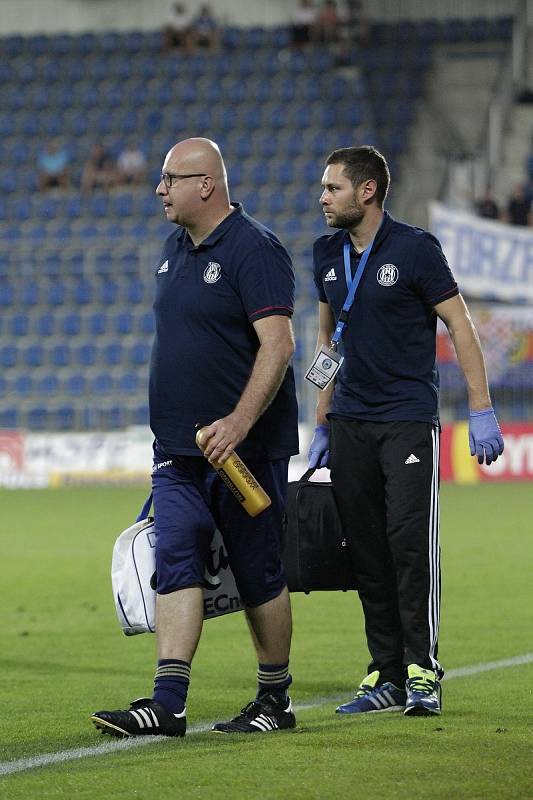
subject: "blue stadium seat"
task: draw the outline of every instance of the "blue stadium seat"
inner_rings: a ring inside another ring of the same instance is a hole
[[[274,191],[268,196],[267,203],[267,209],[269,214],[274,216],[281,213],[285,210],[286,206],[286,197],[283,191]]]
[[[147,335],[152,335],[155,330],[154,316],[152,311],[147,311],[140,316],[139,323],[139,333]]]
[[[99,373],[94,376],[91,381],[91,390],[94,394],[101,395],[107,395],[113,392],[114,386],[112,376],[107,372]]]
[[[117,388],[119,392],[126,396],[136,394],[142,389],[146,388],[146,381],[141,382],[137,373],[135,372],[124,372],[117,381]]]
[[[105,345],[104,345],[101,351],[101,358],[106,366],[116,366],[122,363],[123,359],[123,348],[121,343],[117,342],[111,342]]]
[[[64,213],[65,218],[72,219],[77,219],[81,216],[82,212],[82,202],[80,197],[77,195],[68,197],[65,202]]]
[[[95,269],[97,273],[102,274],[106,274],[111,273],[114,263],[113,255],[107,251],[98,253],[95,258]]]
[[[12,336],[19,337],[23,337],[28,334],[30,325],[30,319],[28,314],[24,312],[20,312],[13,316],[10,321],[10,332]]]
[[[19,353],[18,348],[14,345],[5,345],[0,348],[0,368],[10,368],[16,366],[19,359]]]
[[[93,366],[97,361],[98,352],[95,344],[91,342],[85,342],[77,347],[75,354],[75,362],[81,366]]]
[[[93,288],[91,282],[87,280],[80,280],[73,286],[72,300],[77,305],[86,305],[92,302],[93,296]]]
[[[40,303],[40,287],[37,281],[30,281],[22,285],[20,290],[19,301],[24,307],[35,306]]]
[[[21,424],[20,421],[20,412],[18,407],[9,406],[11,407],[0,408],[0,428],[15,430],[19,428]]]
[[[284,158],[296,158],[304,154],[302,143],[302,137],[301,132],[296,133],[291,132],[287,135],[286,135],[281,146]]]
[[[294,195],[290,206],[295,213],[302,214],[306,214],[310,210],[312,203],[316,205],[316,200],[310,196],[310,191],[304,190],[302,191],[297,191]]]
[[[134,315],[129,311],[122,311],[113,318],[113,332],[119,335],[127,335],[133,332]]]
[[[131,425],[137,425],[137,426],[149,424],[149,411],[147,403],[145,402],[134,405],[130,413],[130,419],[129,421]]]
[[[58,393],[60,385],[59,379],[56,373],[46,373],[36,380],[36,392],[41,395],[48,395],[52,397]]]
[[[104,280],[99,288],[98,294],[98,298],[100,302],[106,305],[113,305],[117,303],[119,292],[118,284],[112,281]]]
[[[127,419],[126,410],[123,404],[117,404],[99,409],[99,423],[104,430],[111,429],[117,429],[124,428],[127,423]]]
[[[60,220],[54,228],[53,233],[54,238],[59,242],[67,243],[72,237],[72,229],[70,221]]]
[[[99,336],[105,334],[108,329],[108,317],[104,312],[96,311],[91,313],[87,319],[86,332],[87,333],[92,336]]]
[[[64,305],[66,298],[66,287],[64,283],[60,281],[55,281],[48,286],[47,297],[47,303],[51,306],[57,306]]]
[[[131,364],[137,366],[147,365],[150,357],[150,346],[144,342],[137,342],[129,348],[128,359]]]
[[[27,373],[23,373],[15,378],[12,385],[12,389],[16,395],[18,395],[23,398],[30,396],[33,392],[33,381],[31,376]]]
[[[47,429],[49,416],[47,406],[38,405],[40,406],[35,406],[29,409],[26,415],[26,424],[29,429],[33,431],[42,431]]]
[[[285,219],[284,223],[282,224],[282,228],[283,236],[289,238],[302,234],[302,222],[300,216],[293,216]]]
[[[63,405],[53,412],[53,424],[57,430],[73,430],[76,426],[76,409],[74,405]]]
[[[53,366],[57,367],[70,366],[72,356],[71,353],[71,349],[69,345],[65,343],[61,343],[53,346],[50,353],[51,363]]]
[[[74,373],[68,376],[64,383],[64,389],[68,395],[80,396],[84,394],[86,390],[86,378],[84,374],[80,373]]]
[[[45,362],[45,348],[40,344],[31,344],[23,350],[22,356],[25,366],[32,368],[42,367]]]
[[[132,216],[134,205],[132,194],[121,193],[113,198],[111,201],[111,210],[113,214],[122,218]]]
[[[243,160],[249,158],[253,152],[253,148],[251,138],[246,134],[241,134],[232,142],[236,160]]]
[[[0,284],[0,305],[4,308],[8,308],[13,305],[15,298],[15,291],[12,284],[4,281]]]
[[[32,213],[32,208],[30,203],[27,198],[15,198],[12,202],[11,211],[12,217],[16,219],[20,222],[27,221],[30,217]]]
[[[143,281],[138,278],[134,278],[126,285],[126,302],[133,305],[144,302],[145,296],[145,286]]]
[[[260,201],[260,197],[259,192],[255,191],[251,191],[246,194],[243,199],[243,207],[245,211],[249,214],[253,216],[258,212]]]
[[[94,222],[82,222],[78,231],[78,236],[81,240],[85,240],[86,244],[88,242],[96,241],[98,238],[99,229]]]
[[[47,336],[51,336],[55,333],[56,319],[55,315],[50,313],[49,311],[46,311],[35,318],[34,329],[35,333],[40,337],[43,338]]]
[[[65,336],[76,336],[80,334],[82,326],[82,318],[79,312],[74,311],[66,314],[60,321],[60,327],[61,333]]]
[[[107,194],[94,194],[89,201],[89,213],[94,217],[99,218],[103,218],[107,216],[109,207],[109,199]]]

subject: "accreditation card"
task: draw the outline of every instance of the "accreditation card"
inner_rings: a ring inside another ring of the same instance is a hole
[[[331,384],[343,362],[344,358],[333,350],[324,346],[321,346],[304,378],[323,391]]]

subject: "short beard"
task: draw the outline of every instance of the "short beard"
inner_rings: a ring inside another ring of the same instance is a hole
[[[349,230],[358,226],[364,218],[364,213],[362,209],[358,204],[354,204],[351,209],[343,214],[338,214],[335,216],[334,221],[328,222],[328,226],[340,229]]]

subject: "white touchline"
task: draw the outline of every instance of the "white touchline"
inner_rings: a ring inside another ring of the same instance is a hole
[[[115,752],[162,742],[169,742],[168,737],[154,736],[143,737],[120,740],[114,740],[90,747],[81,747],[63,751],[32,756],[14,761],[0,762],[0,776],[83,758],[105,755]],[[455,669],[447,670],[444,680],[469,676],[489,671],[517,666],[533,662],[533,652],[505,659]],[[317,698],[312,702],[295,705],[295,711],[303,711],[319,707],[329,703],[334,703],[343,697],[337,697]],[[211,729],[211,724],[204,723],[188,726],[187,731],[187,736],[206,732]]]

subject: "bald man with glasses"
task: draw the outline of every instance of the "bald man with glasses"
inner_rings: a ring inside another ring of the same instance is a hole
[[[186,730],[186,702],[191,665],[202,630],[204,569],[214,529],[221,531],[245,611],[258,663],[256,697],[231,720],[215,724],[213,730],[223,733],[255,733],[295,727],[295,718],[287,691],[290,684],[289,655],[292,628],[290,604],[281,557],[282,527],[290,456],[298,452],[297,411],[294,378],[290,361],[295,348],[291,322],[294,300],[294,275],[290,257],[275,235],[230,200],[225,166],[218,146],[210,140],[195,137],[178,143],[167,153],[157,190],[167,219],[179,226],[167,239],[155,270],[156,290],[154,306],[156,329],[150,364],[150,424],[155,437],[152,482],[155,521],[157,593],[156,614],[158,660],[152,697],[134,701],[127,710],[96,712],[91,718],[98,729],[116,736],[164,735],[183,736]],[[213,462],[223,463],[235,448],[272,500],[271,506],[252,519],[213,469]],[[196,425],[204,428],[205,457],[195,444]]]

